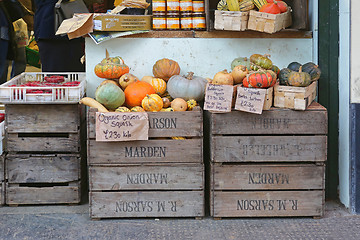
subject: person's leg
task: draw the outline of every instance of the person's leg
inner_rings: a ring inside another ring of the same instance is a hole
[[[25,72],[26,66],[27,65],[26,60],[26,54],[25,47],[21,47],[17,49],[15,60],[12,62],[12,66],[11,77],[12,78],[24,72]]]
[[[2,84],[6,82],[7,81],[8,65],[7,55],[8,49],[8,41],[6,40],[0,39],[0,76],[0,84]]]

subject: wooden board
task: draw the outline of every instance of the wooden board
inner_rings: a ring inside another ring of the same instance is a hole
[[[192,137],[203,137],[203,119],[202,112],[200,108],[195,108],[199,110],[180,112],[148,112],[149,120],[149,138],[156,137],[171,137],[175,136]],[[88,110],[88,139],[95,139],[95,117],[96,109],[92,108]]]
[[[109,190],[113,191],[126,190],[204,190],[204,164],[179,164],[181,165],[173,164],[161,165],[137,165],[115,166],[89,166],[89,185],[91,191],[100,191]]]
[[[233,164],[229,165],[211,164],[211,191],[222,190],[301,190],[321,190],[325,188],[325,165],[307,164]]]
[[[146,192],[90,192],[90,218],[121,218],[144,217],[204,217],[204,191],[164,191],[156,192],[148,191]]]
[[[27,134],[9,133],[7,134],[6,145],[7,151],[12,152],[80,152],[80,132],[76,133],[66,133],[58,135],[54,134]]]
[[[102,164],[106,163],[110,164],[127,163],[163,163],[167,162],[180,163],[203,163],[203,142],[202,138],[193,138],[195,139],[177,140],[168,139],[162,140],[156,139],[152,139],[145,141],[119,142],[97,142],[94,140],[88,140],[88,164]]]
[[[286,28],[290,26],[292,22],[291,21],[291,14],[289,10],[285,13],[277,14],[273,14],[255,11],[256,10],[250,10],[250,13],[248,23],[248,29],[251,30],[262,32],[270,33],[274,33]]]
[[[79,104],[28,104],[24,105],[14,104],[5,104],[7,132],[12,133],[44,133],[48,132],[61,133],[77,133],[80,125],[80,110],[81,108]]]
[[[5,180],[4,173],[5,175],[4,160],[4,155],[6,154],[2,154],[1,156],[0,154],[0,183]]]
[[[304,110],[315,100],[316,96],[317,85],[317,81],[315,81],[307,87],[299,87],[276,85],[274,87],[274,107],[285,108],[297,110]]]
[[[328,128],[328,121],[327,112],[325,108],[316,102],[313,102],[307,109],[306,111],[296,111],[288,109],[271,108],[269,111],[265,111],[260,115],[237,111],[233,111],[229,113],[220,114],[212,113],[205,111],[205,118],[210,124],[210,133],[216,135],[220,134],[224,135],[229,134],[237,134],[241,135],[248,134],[276,135],[283,134],[327,134]]]
[[[18,184],[11,184],[7,183],[6,190],[6,205],[15,205],[38,204],[76,204],[80,202],[81,198],[80,199],[81,192],[80,185],[80,181],[76,181],[68,184],[68,186],[40,186],[36,185],[32,187],[31,185],[25,186],[21,186]]]
[[[324,191],[320,190],[314,191],[254,191],[248,192],[244,191],[232,192],[234,191],[228,192],[215,191],[212,196],[212,203],[210,211],[211,216],[216,217],[284,217],[307,216],[323,216],[324,212]]]
[[[80,154],[68,154],[46,155],[15,154],[10,154],[6,156],[6,177],[9,183],[49,183],[70,182],[80,180],[81,178]]]
[[[249,12],[231,11],[223,11],[215,10],[215,18],[214,27],[216,30],[220,30],[241,31],[245,31],[247,28],[249,16]]]
[[[294,29],[308,29],[309,27],[309,17],[308,12],[309,4],[309,0],[295,0],[297,1],[291,0],[283,0],[291,7],[292,11],[291,13],[292,15],[292,23],[291,28]]]
[[[4,205],[5,203],[5,182],[3,181],[1,182],[0,180],[0,206]]]
[[[215,136],[211,138],[211,161],[216,162],[278,162],[282,161],[295,162],[324,162],[327,158],[327,136],[317,136]]]

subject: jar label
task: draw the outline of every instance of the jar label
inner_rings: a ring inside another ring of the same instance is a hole
[[[180,5],[179,0],[175,1],[171,0],[168,0],[167,3],[167,11],[179,11],[180,9]]]
[[[200,1],[194,1],[192,5],[193,7],[193,12],[203,12],[205,11],[204,2]]]
[[[193,9],[192,1],[180,1],[180,11],[183,12],[191,12]]]
[[[193,28],[196,29],[194,28],[199,29],[205,29],[206,25],[205,21],[205,17],[194,17],[193,20]]]
[[[179,29],[180,27],[180,23],[179,18],[167,18],[167,29]]]
[[[186,17],[188,18],[181,18],[180,23],[181,21],[181,29],[192,29],[193,27],[193,25],[192,18]]]
[[[159,18],[153,17],[153,29],[166,29],[166,19],[165,17],[161,17]]]
[[[152,8],[153,12],[165,12],[166,8],[166,6],[165,1],[153,1],[152,4]]]

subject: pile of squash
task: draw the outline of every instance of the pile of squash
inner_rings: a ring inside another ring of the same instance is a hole
[[[301,87],[305,87],[309,86],[312,82],[319,80],[319,79],[321,75],[321,71],[319,67],[315,63],[311,62],[306,63],[303,65],[297,62],[291,62],[287,67],[282,69],[279,74],[279,81],[280,85],[292,86]]]
[[[260,12],[275,14],[278,14],[283,13],[288,11],[288,7],[286,3],[284,1],[276,0],[220,0],[217,6],[217,10],[226,11],[240,11],[244,12],[252,10],[257,10]]]
[[[198,103],[204,99],[205,91],[207,80],[201,77],[195,76],[192,72],[185,76],[180,76],[180,66],[176,61],[166,58],[161,59],[155,62],[152,71],[154,76],[144,76],[141,79],[129,72],[129,68],[121,57],[110,57],[108,56],[95,66],[94,71],[98,77],[104,79],[95,91],[95,98],[85,97],[79,103],[92,107],[97,108],[99,112],[107,112],[111,111],[120,112],[142,112],[147,111],[151,112],[168,111],[188,111],[193,109]]]

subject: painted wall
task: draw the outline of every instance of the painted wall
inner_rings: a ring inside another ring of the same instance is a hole
[[[349,70],[350,62],[350,0],[344,0],[339,6],[339,26],[341,26],[339,29],[340,34],[339,38],[340,42],[339,47],[340,47],[339,56],[339,124],[339,197],[341,202],[348,208],[350,207],[350,131],[350,114],[349,110],[350,94],[350,68]],[[354,2],[358,2],[358,0],[351,0]]]
[[[146,75],[152,75],[152,67],[156,60],[163,58],[169,58],[178,61],[181,69],[181,74],[185,74],[189,71],[193,71],[197,75],[212,78],[216,72],[226,69],[231,70],[230,67],[231,62],[234,58],[242,56],[249,56],[254,53],[266,54],[270,54],[273,62],[281,68],[286,67],[291,61],[297,61],[301,63],[305,63],[313,60],[313,39],[221,39],[167,38],[120,38],[107,41],[97,45],[90,38],[86,38],[86,49],[87,95],[93,98],[96,88],[102,80],[95,75],[93,70],[96,64],[102,60],[105,56],[105,49],[109,51],[110,56],[121,56],[130,68],[130,72],[140,78]]]
[[[360,14],[357,13],[357,10],[360,10],[360,1],[358,0],[351,0],[351,8],[354,14],[351,14],[351,57],[350,55],[351,63],[351,97],[350,99],[351,103],[360,103],[360,62],[357,58],[360,52],[359,38],[360,36],[360,29],[359,25],[360,19]]]

